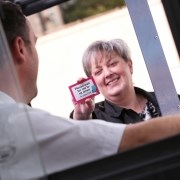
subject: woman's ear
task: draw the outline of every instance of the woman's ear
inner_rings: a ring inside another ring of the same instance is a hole
[[[128,63],[127,61],[131,74],[133,74],[133,63],[131,59],[128,59]]]
[[[26,47],[24,41],[21,37],[20,38],[19,36],[15,38],[11,44],[11,50],[13,58],[15,64],[19,64],[24,62],[25,60],[25,49]]]

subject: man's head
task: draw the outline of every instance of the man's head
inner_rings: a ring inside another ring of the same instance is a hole
[[[9,46],[13,61],[14,65],[22,92],[23,102],[28,103],[37,95],[37,84],[36,86],[38,67],[38,57],[37,52],[35,47],[37,38],[35,36],[30,24],[22,12],[21,8],[17,5],[10,2],[8,2],[0,1],[0,17]]]

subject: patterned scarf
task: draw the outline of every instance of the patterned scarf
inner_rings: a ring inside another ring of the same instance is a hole
[[[148,119],[160,116],[160,115],[156,107],[155,107],[149,100],[146,104],[145,108],[142,113],[139,113],[140,118],[143,120],[148,120]]]

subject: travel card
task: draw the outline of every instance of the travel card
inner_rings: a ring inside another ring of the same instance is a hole
[[[74,102],[77,103],[84,102],[86,98],[91,98],[99,94],[100,94],[100,93],[93,78],[94,77],[90,77],[86,79],[83,79],[83,80],[79,82],[69,86],[69,89],[73,98]]]

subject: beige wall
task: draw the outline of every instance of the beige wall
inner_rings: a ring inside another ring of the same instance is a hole
[[[134,65],[134,73],[133,77],[135,85],[143,88],[147,90],[153,90],[141,52],[137,40],[127,9],[123,8],[122,10],[117,9],[104,14],[72,25],[68,25],[56,32],[39,38],[37,46],[40,59],[38,82],[39,95],[32,101],[32,106],[47,110],[54,114],[68,117],[69,113],[73,108],[69,91],[68,86],[76,82],[77,78],[84,76],[81,64],[81,59],[83,51],[92,41],[100,39],[123,38],[129,45],[132,52],[132,58]],[[167,22],[160,0],[148,0],[149,3],[164,51],[166,57],[174,80],[177,91],[180,93],[180,87],[178,84],[178,78],[180,75],[180,68],[179,59]],[[102,99],[102,95],[98,95],[96,99],[98,101]]]
[[[48,34],[56,30],[59,28],[63,27],[64,24],[62,16],[60,7],[59,6],[55,6],[40,12],[43,20],[44,18],[44,24],[46,27],[46,31],[44,32],[42,28],[40,19],[38,15],[39,15],[39,13],[28,16],[28,20],[29,19],[31,23],[34,28],[34,30],[37,36],[43,36],[44,34]]]

